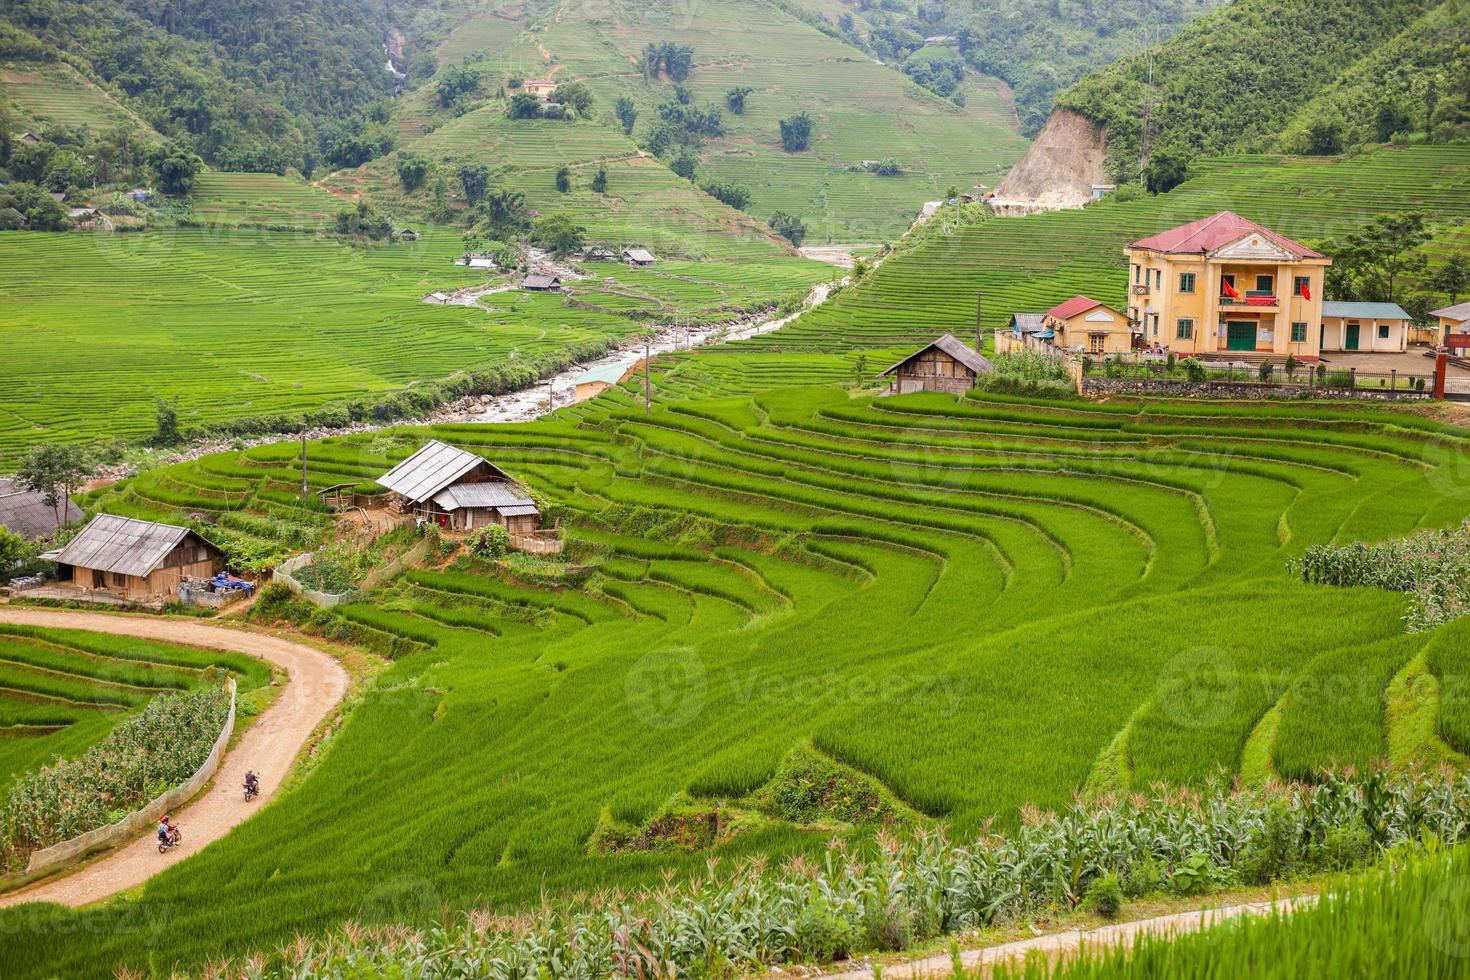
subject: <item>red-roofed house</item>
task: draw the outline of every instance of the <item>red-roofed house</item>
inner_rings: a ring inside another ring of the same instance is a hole
[[[1138,325],[1146,342],[1160,345],[1182,355],[1236,352],[1314,359],[1320,354],[1324,273],[1332,261],[1324,255],[1230,211],[1222,212],[1134,242],[1124,249],[1130,264],[1130,319]]]
[[[1121,313],[1102,303],[1084,295],[1079,295],[1050,309],[1045,316],[1045,327],[1054,333],[1053,344],[1058,347],[1072,349],[1080,348],[1091,354],[1127,353],[1133,347],[1133,335],[1128,318]]]

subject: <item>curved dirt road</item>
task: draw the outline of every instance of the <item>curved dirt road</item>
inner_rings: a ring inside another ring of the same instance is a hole
[[[160,871],[217,840],[267,802],[315,727],[343,698],[349,685],[346,671],[327,654],[307,646],[271,636],[192,622],[80,612],[0,608],[0,623],[90,630],[248,654],[286,669],[288,680],[275,700],[226,754],[210,789],[175,814],[185,836],[182,845],[165,855],[158,854],[153,831],[70,874],[0,897],[0,906],[46,901],[75,907],[95,902],[142,883]],[[240,789],[247,768],[261,774],[261,795],[249,805],[243,802]]]

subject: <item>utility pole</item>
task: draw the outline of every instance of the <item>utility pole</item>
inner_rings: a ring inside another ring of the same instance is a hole
[[[977,353],[981,351],[983,346],[982,339],[982,317],[983,293],[977,293],[976,306],[975,341],[975,348]]]
[[[301,494],[303,503],[307,502],[309,498],[309,491],[307,469],[307,439],[305,429],[301,434]]]
[[[645,336],[645,416],[651,415],[651,363],[650,344],[649,339]]]
[[[554,407],[554,384],[553,380],[549,378],[547,381],[548,392],[546,413],[550,413]]]

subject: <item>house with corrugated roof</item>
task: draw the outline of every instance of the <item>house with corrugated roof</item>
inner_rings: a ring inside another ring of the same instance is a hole
[[[431,440],[376,481],[390,492],[390,504],[400,512],[435,523],[448,530],[467,531],[490,524],[498,524],[515,536],[533,534],[540,524],[539,508],[527,490],[502,470],[480,456],[436,440]]]
[[[1452,353],[1463,356],[1470,347],[1465,341],[1470,337],[1470,301],[1432,311],[1429,315],[1438,319],[1438,330],[1432,342],[1437,345],[1444,345],[1449,347]]]
[[[1129,319],[1137,325],[1145,342],[1188,356],[1223,353],[1316,359],[1320,352],[1324,276],[1331,258],[1230,211],[1224,211],[1130,243],[1124,250],[1129,263]]]
[[[623,259],[633,266],[646,266],[654,264],[656,260],[655,256],[647,250],[642,248],[628,248],[623,250],[622,255]]]
[[[890,377],[890,392],[900,394],[924,391],[933,391],[961,394],[972,388],[979,374],[993,373],[994,368],[990,361],[951,335],[947,333],[882,371],[881,376]]]
[[[30,541],[52,537],[59,528],[80,520],[84,517],[81,509],[68,497],[53,506],[46,503],[41,493],[24,489],[12,480],[0,478],[0,526]]]
[[[107,592],[131,600],[146,601],[174,596],[185,578],[209,578],[224,568],[224,552],[190,528],[100,513],[64,546],[41,556],[58,564],[58,579],[69,579],[80,588]]]

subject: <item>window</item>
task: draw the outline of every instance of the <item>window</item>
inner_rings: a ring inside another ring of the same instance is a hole
[[[1179,277],[1179,291],[1182,293],[1191,293],[1195,292],[1196,280],[1196,273],[1181,273]]]
[[[1155,277],[1155,288],[1162,289],[1162,277],[1163,279],[1162,269],[1154,269]]]
[[[1180,318],[1177,322],[1177,329],[1176,333],[1177,339],[1184,340],[1192,340],[1194,331],[1194,320],[1190,318]]]
[[[1268,293],[1274,291],[1274,277],[1271,275],[1258,275],[1256,278],[1256,291]]]
[[[1156,313],[1152,315],[1152,336],[1156,338],[1159,336],[1159,325],[1160,315]]]
[[[1102,334],[1091,334],[1089,337],[1089,352],[1094,354],[1105,353],[1106,335]]]
[[[1311,280],[1309,276],[1295,276],[1294,281],[1293,294],[1297,296],[1304,296],[1308,294]]]
[[[1220,292],[1222,296],[1228,296],[1228,294],[1224,287],[1227,283],[1232,287],[1234,287],[1236,279],[1234,274],[1221,274],[1221,288]]]
[[[1291,323],[1291,341],[1295,343],[1304,343],[1307,339],[1307,332],[1308,326],[1306,322],[1299,321]]]
[[[1136,264],[1133,266],[1134,278],[1134,284],[1141,284],[1142,267]]]
[[[1390,329],[1389,325],[1379,325],[1378,330],[1378,338],[1385,340],[1389,338],[1390,333]]]

